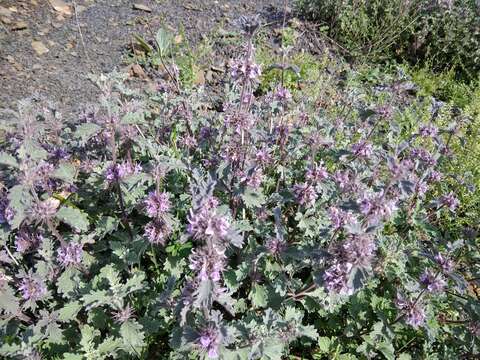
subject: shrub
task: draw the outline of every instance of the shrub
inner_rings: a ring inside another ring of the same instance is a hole
[[[2,356],[24,358],[105,359],[161,356],[165,358],[282,359],[285,354],[331,358],[344,354],[343,358],[364,357],[406,358],[435,354],[449,358],[478,354],[479,301],[467,288],[480,270],[473,265],[479,256],[474,238],[452,239],[436,226],[444,213],[455,213],[460,203],[450,189],[433,197],[432,191],[444,175],[437,168],[450,158],[448,139],[458,135],[430,121],[419,123],[405,139],[391,107],[365,107],[364,98],[349,92],[350,103],[341,105],[334,119],[314,102],[279,85],[261,97],[254,96],[262,70],[256,63],[252,39],[258,23],[244,21],[245,41],[243,55],[230,61],[230,77],[222,112],[213,111],[201,89],[183,91],[168,53],[167,33],[158,32],[159,51],[170,80],[158,80],[158,90],[145,96],[126,87],[123,77],[117,74],[95,78],[102,92],[98,106],[85,111],[80,120],[69,124],[47,106],[38,111],[26,101],[1,124],[6,136],[1,146],[0,233],[2,243],[0,285]]]
[[[415,63],[431,62],[436,70],[449,69],[453,67],[467,79],[476,79],[480,66],[480,25],[479,8],[475,1],[469,0],[444,1],[402,0],[346,0],[342,1],[326,0],[297,0],[297,6],[301,12],[325,25],[327,34],[338,42],[353,57],[361,56],[369,59],[386,60],[395,57]]]

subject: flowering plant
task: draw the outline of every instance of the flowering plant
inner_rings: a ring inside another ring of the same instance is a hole
[[[68,123],[49,107],[39,114],[26,102],[1,125],[7,135],[1,146],[0,239],[1,334],[3,356],[31,358],[96,359],[165,356],[171,358],[242,359],[281,359],[287,354],[304,354],[306,349],[319,358],[355,354],[361,358],[383,356],[391,360],[439,350],[454,357],[478,353],[479,302],[467,288],[480,269],[469,263],[479,256],[473,238],[451,239],[435,221],[445,212],[456,213],[459,204],[454,193],[436,194],[443,175],[442,163],[450,158],[449,143],[455,131],[437,127],[433,120],[419,125],[407,136],[402,132],[393,112],[375,108],[363,113],[361,101],[333,115],[281,82],[269,94],[256,92],[262,71],[255,59],[254,35],[259,25],[255,20],[244,20],[245,41],[243,56],[233,61],[221,112],[211,109],[202,90],[183,91],[172,62],[164,58],[168,80],[159,80],[159,91],[145,95],[126,87],[120,74],[95,78],[103,94],[98,107],[86,110],[79,121]],[[164,53],[169,46],[168,33],[161,31],[157,40]]]

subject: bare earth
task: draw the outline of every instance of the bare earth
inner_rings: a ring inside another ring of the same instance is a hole
[[[15,108],[17,100],[34,95],[47,99],[58,105],[66,115],[77,113],[83,105],[95,101],[98,94],[96,88],[88,79],[88,73],[109,72],[122,66],[122,61],[135,34],[143,35],[156,30],[161,26],[168,26],[177,30],[181,25],[185,29],[186,35],[193,43],[214,28],[220,26],[226,30],[231,29],[239,16],[259,14],[265,22],[282,11],[285,1],[275,0],[94,0],[0,0],[0,109]]]

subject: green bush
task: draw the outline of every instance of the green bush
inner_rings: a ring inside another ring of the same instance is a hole
[[[435,1],[411,0],[296,0],[297,7],[300,12],[324,25],[321,29],[325,30],[327,35],[333,39],[352,57],[366,57],[370,60],[385,60],[394,57],[414,63],[424,63],[428,60],[436,71],[454,67],[461,76],[468,79],[475,78],[480,68],[480,19],[479,8],[474,0],[439,0]]]

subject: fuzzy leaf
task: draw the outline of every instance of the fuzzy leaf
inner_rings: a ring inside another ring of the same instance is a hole
[[[87,231],[89,226],[88,216],[80,210],[75,208],[63,206],[57,213],[56,216],[58,219],[71,226],[81,231]]]
[[[349,275],[348,284],[354,291],[358,291],[363,285],[367,279],[367,275],[365,271],[366,270],[360,267],[356,266],[354,267],[353,267]]]
[[[122,340],[111,337],[110,337],[106,339],[99,345],[98,346],[97,351],[101,354],[110,355],[114,355],[121,345],[121,341]]]
[[[394,360],[395,358],[395,350],[391,342],[381,342],[381,343],[377,345],[377,349],[384,355],[387,360]]]
[[[88,294],[84,295],[82,299],[85,305],[91,308],[103,305],[103,304],[107,304],[111,301],[107,295],[107,291],[103,290],[95,290],[97,291],[93,291]]]
[[[27,216],[26,211],[31,203],[33,199],[28,188],[21,185],[17,185],[9,189],[8,198],[10,202],[10,206],[14,209],[15,215],[13,220],[10,226],[14,229],[18,228],[22,222]]]
[[[241,248],[243,245],[243,237],[241,233],[235,228],[231,227],[228,231],[227,238],[231,244],[239,248]]]
[[[82,355],[71,353],[65,353],[63,356],[63,360],[82,360],[84,357]]]
[[[46,343],[61,344],[65,342],[62,330],[60,326],[57,322],[50,322],[44,330],[44,334],[48,336],[48,342]]]
[[[313,325],[309,325],[307,326],[299,326],[298,330],[298,334],[301,336],[304,336],[314,340],[318,338],[318,333],[314,326]]]
[[[57,280],[57,288],[58,292],[62,294],[66,297],[73,294],[73,291],[76,289],[78,282],[75,275],[77,270],[75,270],[72,268],[67,268]]]
[[[88,353],[89,352],[94,349],[94,339],[101,334],[101,332],[93,327],[89,325],[84,325],[81,329],[81,337],[80,344],[82,347],[84,352]]]
[[[109,216],[102,216],[95,225],[95,230],[97,234],[101,237],[102,237],[116,230],[117,229],[120,222],[120,220],[116,218]]]
[[[137,354],[141,352],[140,349],[145,345],[144,338],[145,336],[142,330],[143,328],[137,321],[133,320],[128,320],[122,324],[120,328],[120,332],[126,351],[132,354],[137,353]]]
[[[246,187],[244,191],[241,196],[244,203],[246,207],[250,208],[254,208],[262,206],[265,202],[266,201],[265,197],[261,191],[262,190],[256,190],[250,187]]]
[[[283,357],[284,343],[275,339],[271,339],[273,340],[268,340],[264,342],[262,351],[265,358],[271,360],[275,360],[282,359]]]
[[[15,296],[14,290],[9,286],[8,285],[4,285],[0,292],[0,310],[2,310],[8,313],[15,314],[19,309],[19,302],[17,298]]]
[[[157,32],[155,36],[155,38],[160,54],[163,56],[170,46],[172,38],[171,34],[164,29],[165,28],[160,28]]]
[[[256,285],[253,285],[252,289],[249,295],[249,298],[252,302],[253,306],[257,308],[262,307],[266,307],[268,303],[268,299],[267,292],[264,286],[258,284],[254,284]]]
[[[132,277],[128,279],[124,286],[126,292],[129,293],[140,290],[143,288],[143,282],[145,279],[145,274],[142,272],[135,272]]]
[[[240,286],[242,281],[238,281],[235,271],[230,269],[231,270],[226,270],[223,274],[223,278],[226,286],[232,291],[236,291]]]
[[[79,138],[83,143],[87,141],[93,136],[101,130],[100,126],[94,123],[85,123],[78,126],[77,127],[75,133],[75,137]]]
[[[117,270],[113,264],[110,264],[105,266],[100,270],[100,274],[99,277],[107,279],[110,285],[110,288],[116,288],[119,286],[120,282],[120,278],[118,270]]]
[[[15,157],[7,153],[3,152],[1,152],[0,155],[0,165],[4,165],[17,168],[18,167],[18,163]]]
[[[20,159],[24,159],[29,158],[33,160],[38,160],[36,161],[44,160],[49,156],[48,152],[39,145],[36,143],[30,140],[31,141],[25,141],[18,151],[18,155]]]
[[[73,183],[76,171],[74,166],[71,164],[67,163],[63,163],[59,165],[59,166],[54,172],[52,175],[55,179],[56,178],[60,179],[68,183]]]
[[[72,301],[74,302],[67,303],[63,308],[59,310],[59,315],[58,319],[64,322],[68,322],[75,319],[79,311],[81,310],[82,306],[78,301]]]
[[[332,343],[329,337],[320,337],[318,341],[318,346],[319,350],[323,353],[328,353],[330,349],[331,343]]]
[[[239,348],[241,349],[231,350],[225,349],[227,350],[222,351],[222,358],[225,360],[248,360],[250,359],[249,355],[250,349],[248,348]]]

